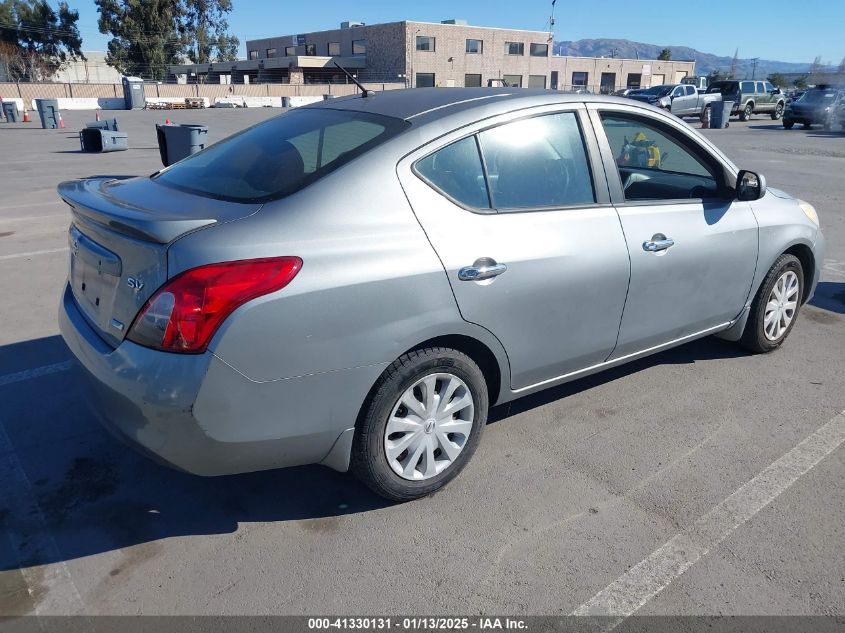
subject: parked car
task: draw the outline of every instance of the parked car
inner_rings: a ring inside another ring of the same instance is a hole
[[[666,110],[679,117],[696,116],[703,120],[710,115],[707,110],[714,101],[721,101],[721,94],[700,94],[694,85],[688,84],[677,84],[675,85],[663,85],[630,93],[629,98],[651,104]]]
[[[759,81],[745,80],[741,81],[729,80],[715,81],[707,90],[707,94],[720,93],[723,101],[733,101],[732,115],[738,115],[741,121],[747,121],[755,114],[760,113],[769,114],[772,120],[779,120],[783,115],[786,103],[786,98],[782,91],[767,81]]]
[[[832,121],[832,125],[839,125],[844,133],[845,131],[845,99],[840,99],[839,103],[833,112]]]
[[[785,111],[782,124],[785,129],[792,129],[796,123],[801,123],[806,130],[814,124],[822,125],[829,130],[833,123],[835,110],[845,97],[845,90],[832,87],[821,86],[806,91],[801,98],[789,104]]]
[[[377,493],[394,500],[412,499],[438,490],[460,472],[477,448],[490,407],[715,333],[755,352],[769,352],[783,344],[818,281],[825,245],[813,207],[767,185],[763,176],[739,169],[712,143],[677,118],[629,99],[539,91],[453,88],[389,91],[298,108],[242,131],[150,176],[122,179],[107,176],[61,183],[57,192],[70,207],[70,271],[58,312],[62,335],[87,376],[88,401],[106,425],[145,452],[192,474],[217,475],[312,463],[352,471]]]

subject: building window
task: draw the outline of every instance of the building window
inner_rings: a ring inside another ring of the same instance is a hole
[[[588,82],[588,72],[572,72],[572,87],[586,87]]]
[[[528,81],[528,88],[546,89],[546,75],[530,75]]]
[[[415,83],[416,87],[435,87],[435,73],[416,73],[416,79]]]
[[[505,42],[505,55],[515,55],[520,56],[524,55],[524,43],[520,42]]]
[[[531,43],[530,46],[530,56],[535,57],[548,57],[549,48],[548,44],[543,44]]]
[[[268,58],[272,58],[276,57],[276,48],[269,48],[267,49],[266,50],[266,57]]]
[[[641,81],[642,77],[641,73],[629,73],[627,76],[627,88],[634,89],[639,89],[641,86]]]
[[[465,74],[465,80],[464,87],[482,87],[482,78],[481,74]]]
[[[434,52],[435,50],[436,38],[432,37],[424,36],[416,36],[416,50],[419,51]]]
[[[483,54],[483,41],[478,39],[466,39],[466,54]]]
[[[362,55],[366,54],[367,46],[367,42],[364,38],[360,40],[352,40],[352,55]]]
[[[327,52],[329,56],[341,56],[341,48],[339,42],[329,42]]]
[[[253,60],[258,59],[258,51],[256,50],[250,50],[249,53],[249,59]]]
[[[506,83],[510,87],[522,87],[522,75],[511,75],[505,74],[502,78]]]
[[[317,53],[316,48],[316,44],[307,44],[305,47],[305,55],[308,56],[316,56]]]
[[[285,48],[285,56],[287,57],[296,56],[296,47],[294,46],[288,46],[286,47]]]

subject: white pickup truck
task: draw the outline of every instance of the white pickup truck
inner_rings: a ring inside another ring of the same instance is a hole
[[[721,94],[700,94],[695,85],[685,84],[676,84],[674,85],[662,85],[629,93],[628,98],[646,102],[669,111],[679,117],[695,116],[703,120],[708,116],[707,108],[714,102],[721,101]]]

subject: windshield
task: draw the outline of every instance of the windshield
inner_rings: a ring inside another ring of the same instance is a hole
[[[734,82],[717,82],[712,85],[705,91],[709,94],[718,93],[725,94],[729,94],[737,91],[738,84]]]
[[[657,86],[647,89],[638,90],[636,94],[643,95],[664,96],[668,94],[671,90],[673,86],[660,85],[662,86]]]
[[[811,90],[804,93],[797,101],[803,102],[818,103],[829,99],[832,100],[836,95],[836,91],[832,90]]]
[[[317,108],[303,108],[286,113],[247,129],[177,163],[153,176],[158,182],[186,191],[215,198],[240,202],[262,202],[286,196],[296,192],[404,130],[409,124],[399,119],[359,112]]]

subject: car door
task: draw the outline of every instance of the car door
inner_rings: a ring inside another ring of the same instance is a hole
[[[766,88],[765,82],[759,81],[755,82],[756,90],[756,94],[755,99],[758,107],[755,108],[756,111],[765,112],[769,112],[774,109],[773,100],[773,95]]]
[[[676,86],[671,93],[671,102],[670,111],[677,116],[683,116],[688,108],[689,100],[686,96],[684,86]]]
[[[749,203],[734,200],[730,169],[679,123],[644,111],[608,105],[595,108],[591,114],[603,150],[610,189],[627,239],[631,261],[631,279],[617,346],[611,358],[618,358],[663,344],[722,328],[740,316],[750,291],[757,260],[758,226]]]
[[[512,390],[524,389],[604,361],[615,346],[629,279],[629,257],[617,213],[611,204],[595,138],[583,104],[569,104],[507,114],[451,133],[419,149],[398,164],[398,174],[415,213],[442,262],[463,318],[492,332],[504,346],[510,363]]]

